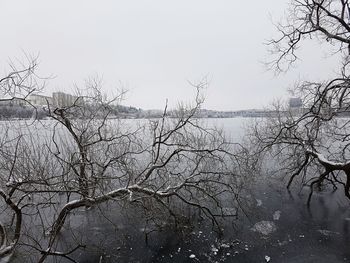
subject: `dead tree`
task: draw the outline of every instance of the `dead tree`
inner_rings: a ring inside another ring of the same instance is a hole
[[[15,129],[4,136],[4,146],[1,153],[0,167],[4,178],[3,185],[7,190],[4,200],[11,194],[16,206],[11,208],[33,216],[22,218],[22,223],[28,224],[27,220],[39,220],[40,227],[35,231],[43,234],[21,239],[20,247],[29,247],[36,256],[37,262],[43,262],[49,257],[62,257],[75,261],[71,254],[85,245],[79,243],[65,251],[60,250],[60,236],[70,228],[66,223],[68,217],[74,217],[74,211],[80,208],[88,210],[106,202],[126,202],[146,210],[154,217],[169,216],[176,224],[183,215],[179,205],[191,206],[202,217],[211,220],[216,229],[220,230],[219,218],[236,216],[236,209],[228,209],[222,201],[232,200],[232,206],[239,207],[239,193],[242,181],[238,176],[234,165],[235,161],[231,145],[222,132],[212,127],[204,127],[196,116],[203,102],[198,84],[196,98],[192,106],[182,106],[170,111],[165,107],[162,117],[154,120],[143,120],[140,125],[120,119],[113,113],[114,105],[120,101],[123,92],[109,100],[102,94],[99,80],[93,79],[88,82],[84,94],[78,94],[73,103],[64,106],[48,104],[47,109],[48,120],[38,121],[34,125]],[[62,194],[66,198],[62,204]]]
[[[34,93],[39,92],[43,89],[46,80],[39,78],[36,74],[38,63],[37,58],[35,57],[26,56],[25,63],[18,62],[16,63],[12,62],[9,64],[10,72],[0,79],[0,107],[9,103],[22,104],[28,104],[26,100],[29,95]],[[0,222],[0,258],[3,259],[9,260],[21,236],[22,220],[23,216],[21,207],[17,204],[18,199],[14,197],[15,187],[9,180],[14,171],[14,163],[16,162],[18,146],[19,145],[20,137],[12,138],[14,143],[13,152],[7,152],[14,158],[11,158],[13,164],[10,169],[5,173],[1,172],[0,196],[4,204],[10,209],[9,213],[12,214],[14,221],[13,233],[10,237],[8,233],[8,227],[4,224]],[[0,146],[0,156],[7,151],[8,139],[9,130],[5,124],[1,125]]]
[[[297,85],[293,91],[293,95],[301,98],[303,105],[299,110],[291,109],[283,105],[278,105],[273,108],[274,114],[258,125],[254,125],[250,130],[251,140],[257,146],[256,151],[263,155],[268,154],[279,161],[280,167],[289,177],[287,188],[298,178],[302,179],[300,183],[309,185],[311,190],[308,199],[309,205],[314,187],[329,183],[335,188],[341,186],[346,197],[350,198],[349,188],[350,184],[349,169],[349,146],[350,86],[350,81],[348,72],[350,43],[350,28],[349,24],[350,14],[349,1],[321,0],[314,1],[304,0],[302,1],[291,1],[286,19],[277,25],[277,29],[281,34],[280,38],[274,39],[268,43],[273,57],[269,62],[270,66],[279,72],[285,70],[298,59],[297,52],[303,40],[315,38],[322,42],[329,43],[335,52],[342,56],[343,61],[339,68],[339,73],[332,79],[320,83],[312,82],[303,82]]]
[[[274,69],[278,71],[285,71],[290,65],[298,60],[297,51],[304,39],[318,39],[319,41],[329,43],[330,46],[335,48],[335,52],[339,52],[344,56],[344,60],[347,61],[348,57],[350,41],[349,37],[350,31],[350,27],[349,23],[350,19],[349,2],[345,0],[303,0],[299,1],[291,0],[285,19],[276,25],[277,29],[280,33],[280,37],[269,41],[268,43],[272,57],[268,64]]]

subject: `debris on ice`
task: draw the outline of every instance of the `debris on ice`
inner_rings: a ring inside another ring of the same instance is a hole
[[[212,245],[211,250],[215,256],[216,254],[217,256],[217,252],[220,250],[217,248],[213,245]]]
[[[323,235],[328,236],[334,235],[338,235],[340,233],[336,232],[327,230],[325,230],[319,229],[321,230],[316,230]]]
[[[223,243],[219,246],[222,248],[230,248],[230,245],[228,244]]]
[[[251,229],[253,231],[258,232],[264,235],[268,235],[276,231],[277,229],[277,228],[274,222],[270,221],[259,221],[261,222],[257,222]]]
[[[278,220],[279,220],[281,215],[281,211],[278,210],[274,212],[273,216],[273,220],[277,221]]]

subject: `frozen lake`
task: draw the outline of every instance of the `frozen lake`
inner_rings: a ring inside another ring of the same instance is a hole
[[[215,262],[337,262],[350,262],[350,216],[349,201],[344,198],[340,192],[333,193],[331,189],[314,193],[310,210],[306,205],[308,190],[295,186],[288,192],[285,187],[285,183],[276,175],[272,177],[256,175],[257,179],[246,193],[248,202],[244,204],[244,213],[240,213],[238,220],[227,219],[223,223],[224,233],[221,237],[213,231],[210,223],[193,218],[192,226],[185,227],[181,229],[175,230],[161,222],[146,222],[144,215],[134,208],[119,207],[113,204],[103,205],[86,211],[82,210],[74,212],[74,216],[69,222],[70,227],[74,228],[78,234],[73,237],[63,234],[60,242],[69,243],[80,239],[88,244],[87,248],[73,253],[72,257],[78,262]],[[239,141],[244,132],[243,127],[247,119],[233,118],[235,119],[210,119],[206,120],[209,126],[216,126],[223,129],[233,141]],[[145,120],[125,120],[129,125],[141,125]],[[13,258],[13,262],[24,262],[22,256],[18,254]],[[71,262],[64,259],[54,259],[58,262]]]

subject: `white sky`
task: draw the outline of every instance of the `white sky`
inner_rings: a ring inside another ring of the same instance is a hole
[[[98,74],[103,77],[105,90],[116,92],[117,88],[125,88],[129,90],[123,104],[149,109],[162,108],[167,98],[172,106],[179,101],[190,102],[195,90],[187,82],[197,82],[206,76],[210,83],[206,93],[205,108],[223,110],[261,108],[275,98],[286,96],[286,89],[292,86],[299,78],[322,79],[330,75],[337,59],[333,57],[325,59],[325,52],[319,49],[317,44],[309,44],[301,51],[303,60],[290,73],[276,77],[272,72],[268,72],[260,62],[266,60],[267,48],[263,43],[277,33],[269,16],[278,21],[283,15],[288,0],[254,0],[248,1],[226,0],[123,0],[102,0],[98,1],[78,0],[71,1],[65,0],[56,1],[40,0],[0,0],[0,72],[4,72],[9,59],[23,57],[23,52],[34,54],[40,53],[40,71],[43,76],[56,75],[48,84],[47,93],[57,90],[70,92],[74,83],[82,85],[87,77]]]

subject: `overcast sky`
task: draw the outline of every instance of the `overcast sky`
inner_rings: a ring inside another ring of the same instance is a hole
[[[275,98],[286,97],[286,89],[290,87],[300,78],[312,78],[321,79],[329,75],[335,64],[336,58],[325,58],[325,53],[314,45],[309,45],[301,51],[303,60],[289,73],[277,77],[271,72],[267,72],[262,63],[267,56],[265,41],[276,34],[270,16],[277,21],[282,17],[287,5],[288,0],[254,0],[248,1],[226,0],[122,0],[98,1],[76,0],[72,1],[64,0],[57,1],[39,0],[0,0],[0,38],[0,68],[3,73],[10,58],[23,58],[23,52],[31,54],[40,54],[40,71],[43,76],[54,75],[48,84],[47,93],[58,90],[71,92],[74,83],[82,85],[85,78],[98,74],[103,78],[105,90],[110,91],[125,88],[129,90],[123,104],[149,109],[162,108],[167,98],[172,106],[179,101],[189,102],[195,93],[188,81],[195,83],[205,77],[209,80],[204,107],[210,109],[229,110],[261,108]]]

